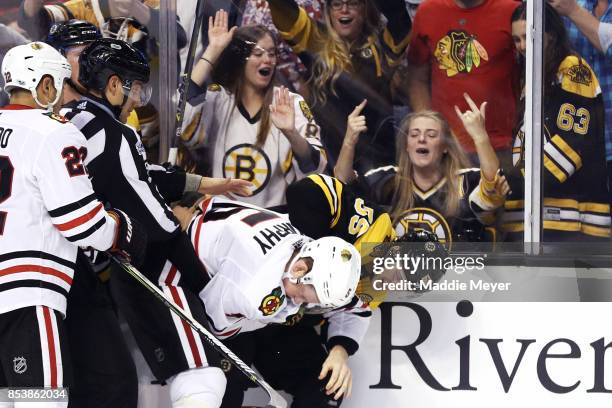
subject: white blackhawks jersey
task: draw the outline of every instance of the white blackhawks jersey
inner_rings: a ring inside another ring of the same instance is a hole
[[[242,332],[253,331],[271,323],[289,323],[301,312],[300,307],[287,298],[282,283],[282,276],[294,251],[300,244],[311,240],[291,225],[287,216],[247,204],[218,197],[214,197],[203,202],[200,206],[202,213],[194,217],[187,232],[199,257],[212,279],[200,294],[214,334],[220,338],[227,338]],[[351,305],[331,312],[328,337],[337,336],[347,337],[359,343],[367,330],[370,315],[365,315],[366,308],[356,299]]]
[[[117,224],[106,212],[94,194],[87,172],[82,162],[87,153],[85,137],[64,118],[38,109],[32,109],[18,105],[10,105],[0,109],[0,313],[36,305],[47,306],[64,314],[66,310],[66,298],[72,283],[78,246],[90,246],[100,250],[105,250],[112,246]]]
[[[235,198],[264,208],[285,204],[285,191],[289,184],[313,172],[318,173],[324,171],[327,161],[319,136],[319,127],[315,122],[308,106],[301,96],[294,94],[295,98],[295,127],[308,143],[311,150],[310,158],[304,162],[297,160],[287,139],[278,128],[271,124],[270,131],[263,146],[256,146],[257,133],[261,122],[259,114],[252,119],[241,104],[236,105],[235,96],[220,86],[215,84],[208,87],[205,101],[202,105],[193,107],[188,104],[185,123],[191,124],[185,128],[191,134],[192,146],[197,147],[200,143],[207,147],[209,161],[213,177],[234,178],[246,179],[253,183],[252,196]]]

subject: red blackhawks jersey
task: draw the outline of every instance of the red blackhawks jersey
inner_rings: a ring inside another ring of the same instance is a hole
[[[288,216],[247,204],[217,197],[204,201],[200,206],[202,213],[194,217],[187,231],[198,255],[212,279],[200,294],[214,333],[221,338],[227,338],[239,333],[259,329],[270,323],[291,324],[301,317],[304,310],[301,306],[294,304],[284,291],[282,276],[293,253],[302,244],[312,239],[302,235],[289,221]],[[323,314],[329,321],[328,340],[336,336],[346,337],[359,344],[367,330],[370,314],[364,314],[368,309],[356,296],[349,305]]]
[[[51,113],[18,105],[11,105],[0,109],[0,314],[21,308],[36,305],[46,306],[65,314],[67,294],[71,288],[78,246],[91,246],[100,250],[105,250],[112,246],[117,223],[105,212],[102,204],[96,199],[86,169],[81,162],[87,154],[85,137],[64,118]]]

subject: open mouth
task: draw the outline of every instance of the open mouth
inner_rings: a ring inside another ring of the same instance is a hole
[[[423,155],[427,155],[429,153],[429,149],[425,148],[417,148],[416,151],[417,154]]]
[[[354,19],[350,17],[342,17],[338,19],[338,21],[342,26],[346,26],[350,25],[353,21]]]
[[[258,70],[258,73],[262,76],[267,77],[271,75],[272,73],[272,69],[268,67],[266,67]]]

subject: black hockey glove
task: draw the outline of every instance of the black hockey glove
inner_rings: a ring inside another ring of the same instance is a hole
[[[122,210],[112,209],[107,213],[117,221],[117,230],[116,237],[110,252],[121,257],[125,258],[136,267],[140,266],[144,263],[147,243],[147,235],[146,231],[140,222],[129,217]]]

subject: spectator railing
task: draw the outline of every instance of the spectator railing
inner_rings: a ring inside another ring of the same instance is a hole
[[[525,129],[525,142],[526,146],[525,159],[525,195],[524,218],[524,232],[525,252],[538,255],[542,229],[541,209],[542,199],[541,177],[542,163],[542,90],[541,86],[543,74],[542,70],[543,62],[543,5],[541,1],[528,0],[527,29],[526,73],[526,90]]]

